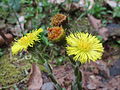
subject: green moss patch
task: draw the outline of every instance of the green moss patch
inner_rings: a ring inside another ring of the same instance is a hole
[[[19,60],[14,58],[11,60],[9,55],[4,55],[4,56],[0,58],[0,86],[1,84],[4,88],[4,86],[8,86],[12,84],[17,83],[26,77],[28,75],[25,73],[25,69],[26,71],[29,67],[30,69],[30,65],[27,60]]]

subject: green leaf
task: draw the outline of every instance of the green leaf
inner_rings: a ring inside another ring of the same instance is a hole
[[[13,24],[15,24],[17,21],[18,20],[14,17],[11,17],[7,18],[8,23]]]
[[[14,88],[15,90],[19,90],[16,85],[15,83]]]
[[[9,0],[8,5],[9,3],[10,7],[12,7],[15,11],[19,11],[20,9],[20,5],[21,7],[20,2],[22,0]]]
[[[52,73],[52,66],[51,68],[50,64],[48,64],[47,60],[44,64],[44,65],[48,71],[48,73]]]
[[[71,90],[77,90],[77,84],[74,82],[72,82]]]
[[[74,2],[79,2],[81,0],[71,0]]]
[[[65,90],[58,84],[54,85],[56,86],[57,90]]]
[[[120,44],[120,40],[119,40],[116,42]]]
[[[43,42],[47,45],[49,45],[50,44],[47,37],[43,36],[41,38]]]
[[[99,35],[97,37],[101,42],[103,39],[103,37]]]
[[[67,90],[64,88],[62,88],[62,90]]]
[[[47,72],[47,69],[43,66],[45,65],[39,65],[41,71]]]

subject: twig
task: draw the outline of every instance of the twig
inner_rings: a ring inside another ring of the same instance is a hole
[[[17,20],[21,30],[22,36],[24,33],[24,31],[22,27],[18,17],[16,13],[16,12],[12,6],[11,9],[12,9],[15,16]]]
[[[24,32],[24,31],[22,27],[18,17],[16,13],[16,12],[13,7],[8,4],[8,6],[13,12],[17,20],[21,30],[21,33],[23,36]]]

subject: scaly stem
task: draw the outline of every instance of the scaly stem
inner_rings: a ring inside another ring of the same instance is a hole
[[[73,61],[75,60],[70,59],[71,62],[73,66],[75,79],[72,85],[71,90],[82,90],[82,74],[80,70],[79,69],[80,65],[81,67],[81,63],[79,62]]]
[[[79,71],[79,66],[76,66],[74,69],[75,81],[77,85],[77,88],[78,90],[82,90],[82,74],[80,70]]]
[[[48,70],[48,74],[50,78],[55,85],[57,90],[62,90],[62,88],[59,84],[55,78],[55,76],[53,74],[52,69],[49,63],[47,62],[49,61],[45,61],[45,64],[44,64],[47,70]]]

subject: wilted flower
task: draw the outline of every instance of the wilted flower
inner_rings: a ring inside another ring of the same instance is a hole
[[[21,37],[20,39],[15,42],[14,43],[12,47],[12,52],[13,54],[17,54],[19,52],[23,50],[27,50],[28,47],[33,47],[33,43],[34,45],[35,41],[39,41],[40,40],[38,36],[41,31],[42,33],[43,29],[40,28],[40,29],[32,31],[31,33],[27,33],[26,36]]]
[[[56,27],[48,28],[48,39],[52,41],[56,41],[55,42],[59,41],[64,38],[65,34],[64,29],[61,27],[57,27],[59,26]]]
[[[67,19],[67,18],[68,17],[63,14],[57,14],[51,18],[51,24],[54,26],[59,26],[66,23]]]
[[[68,46],[66,47],[68,55],[74,55],[73,59],[76,61],[80,61],[82,63],[90,62],[90,60],[95,61],[98,59],[101,59],[102,54],[104,50],[102,49],[104,49],[102,45],[102,43],[100,43],[100,42],[96,37],[91,35],[92,34],[85,33],[81,33],[80,32],[76,33],[72,34],[72,33],[68,36],[66,38]]]

